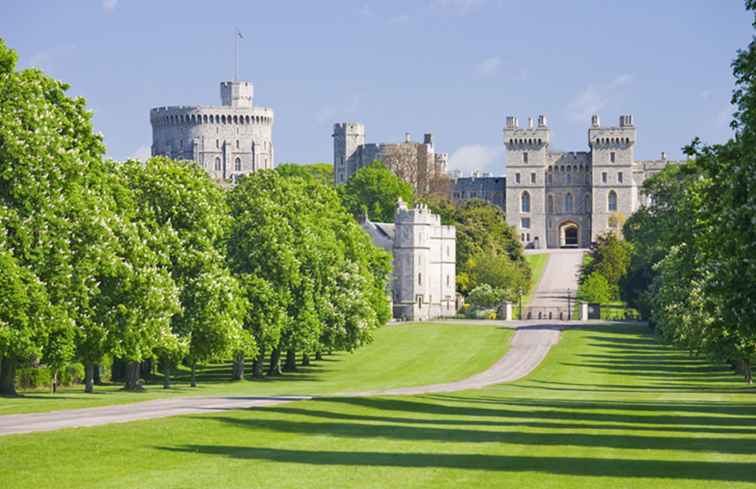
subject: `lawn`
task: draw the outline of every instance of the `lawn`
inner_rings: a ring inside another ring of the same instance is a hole
[[[0,415],[98,406],[142,401],[171,396],[204,395],[312,395],[422,385],[460,380],[486,369],[502,356],[508,347],[511,331],[495,326],[458,326],[439,324],[404,324],[387,326],[376,331],[374,342],[352,353],[344,352],[335,353],[295,372],[287,373],[281,378],[230,383],[231,369],[229,364],[208,366],[200,374],[200,387],[189,388],[187,375],[169,391],[163,389],[158,378],[156,385],[147,385],[143,393],[123,392],[120,385],[97,386],[95,394],[84,394],[82,385],[67,388],[54,395],[47,392],[29,392],[18,398],[0,398]]]
[[[549,255],[545,252],[540,254],[529,254],[525,255],[525,259],[531,269],[531,278],[528,292],[522,299],[523,307],[526,307],[532,300],[549,259]],[[513,308],[513,318],[521,318],[520,306],[518,302]]]
[[[741,384],[732,373],[655,342],[644,326],[627,324],[568,330],[542,366],[521,382],[466,392],[398,398],[336,398],[287,404],[263,409],[221,412],[83,429],[0,438],[0,486],[17,489],[116,488],[333,488],[413,487],[644,488],[753,488],[756,480],[756,391]]]

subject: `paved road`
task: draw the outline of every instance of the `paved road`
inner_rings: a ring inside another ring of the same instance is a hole
[[[571,291],[573,299],[578,286],[578,276],[585,250],[579,249],[557,249],[544,251],[549,254],[549,259],[532,301],[529,305],[530,308],[567,308],[567,291]]]
[[[51,412],[0,416],[0,436],[5,435],[49,431],[65,428],[87,427],[113,423],[123,423],[136,420],[152,419],[180,415],[210,412],[220,410],[254,408],[314,398],[314,396],[242,397],[227,396],[177,398],[103,407],[67,410]],[[448,392],[477,388],[500,383],[515,381],[525,376],[538,366],[559,338],[560,325],[531,321],[532,322],[498,323],[516,329],[509,351],[495,364],[487,370],[462,381],[414,387],[347,393],[340,396],[361,397],[384,395],[409,395]],[[484,323],[490,326],[491,320]]]

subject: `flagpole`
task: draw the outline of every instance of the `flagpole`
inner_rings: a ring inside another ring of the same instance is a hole
[[[239,59],[238,52],[239,48],[238,43],[239,38],[237,29],[236,28],[234,32],[235,46],[235,62],[234,81],[238,81],[238,69]]]

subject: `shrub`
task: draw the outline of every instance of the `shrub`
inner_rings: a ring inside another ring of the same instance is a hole
[[[71,385],[83,382],[85,370],[83,364],[79,363],[72,363],[59,370],[58,377],[58,381],[60,385]]]
[[[51,370],[45,367],[25,367],[23,368],[19,368],[16,373],[16,382],[19,387],[25,389],[32,389],[51,385],[52,381]]]
[[[598,272],[594,272],[587,276],[580,286],[577,293],[577,299],[581,301],[592,303],[608,303],[611,299],[611,287],[604,275]]]
[[[467,297],[467,302],[479,308],[488,308],[495,307],[503,300],[504,294],[502,290],[493,288],[490,284],[481,284],[474,288]]]

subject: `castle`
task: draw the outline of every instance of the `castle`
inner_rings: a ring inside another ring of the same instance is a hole
[[[260,169],[272,169],[274,162],[274,150],[272,140],[273,112],[270,108],[253,106],[253,84],[248,81],[227,81],[220,84],[222,106],[179,106],[154,108],[149,112],[153,133],[152,156],[163,155],[174,159],[194,161],[208,172],[210,176],[219,181],[235,181],[238,177]]]
[[[413,143],[409,135],[405,133],[405,142],[396,144],[386,143],[365,143],[365,128],[363,124],[354,122],[334,123],[333,137],[334,159],[334,180],[336,184],[346,183],[352,175],[360,169],[376,160],[380,160],[395,173],[413,185],[416,191],[427,191],[435,177],[447,174],[448,153],[435,153],[430,132],[425,134],[423,143]]]
[[[598,115],[593,115],[588,134],[589,152],[551,152],[550,147],[550,132],[545,115],[539,115],[535,126],[529,117],[527,127],[520,128],[517,117],[509,116],[503,131],[507,165],[506,188],[506,217],[509,224],[516,228],[524,246],[531,248],[588,247],[600,235],[610,230],[619,230],[626,218],[638,209],[644,197],[640,192],[641,185],[646,178],[662,170],[669,162],[663,154],[661,160],[645,161],[635,160],[636,131],[631,115],[621,115],[617,127],[601,127]]]
[[[362,226],[372,238],[375,244],[392,252],[393,260],[392,297],[394,318],[407,320],[423,320],[453,316],[456,312],[456,231],[454,226],[442,225],[439,216],[431,213],[427,206],[420,204],[413,208],[408,208],[400,199],[394,223],[376,223],[365,219]]]

